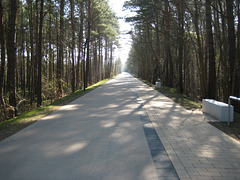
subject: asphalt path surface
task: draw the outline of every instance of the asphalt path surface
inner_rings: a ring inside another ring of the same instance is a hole
[[[122,179],[126,180],[151,179],[157,179],[161,176],[157,169],[160,164],[156,162],[158,154],[154,144],[161,146],[154,135],[154,130],[149,130],[148,126],[144,127],[145,123],[152,124],[146,121],[147,116],[141,108],[141,103],[138,103],[138,98],[133,88],[129,79],[130,75],[126,73],[120,75],[94,90],[60,109],[14,135],[0,142],[0,179],[3,180],[21,179],[25,180],[50,179],[66,179],[101,180],[105,179],[114,180]],[[164,176],[169,177],[168,173],[163,172]]]

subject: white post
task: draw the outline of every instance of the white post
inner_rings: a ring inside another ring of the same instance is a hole
[[[229,96],[228,101],[228,126],[230,126],[230,112],[231,108],[230,110],[230,104],[231,98]]]

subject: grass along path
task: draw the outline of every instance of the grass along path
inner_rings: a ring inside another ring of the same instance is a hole
[[[186,109],[188,110],[192,110],[201,109],[201,102],[199,100],[190,98],[184,95],[174,88],[171,88],[166,86],[163,86],[159,89],[155,89],[172,100],[178,104],[182,106]],[[155,85],[145,80],[143,80],[139,78],[139,80],[140,80],[152,87],[155,88]]]
[[[39,120],[44,117],[53,112],[57,110],[61,107],[84,95],[92,90],[105,83],[110,79],[106,79],[99,82],[93,85],[88,87],[85,91],[83,90],[78,90],[74,92],[69,95],[55,101],[49,105],[41,107],[29,112],[11,119],[4,121],[0,122],[0,141],[14,134],[24,128]]]

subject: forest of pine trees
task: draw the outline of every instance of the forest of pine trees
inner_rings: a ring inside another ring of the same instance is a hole
[[[41,106],[44,100],[53,100],[80,89],[85,89],[90,85],[103,79],[112,77],[115,73],[119,73],[121,64],[119,61],[114,62],[113,57],[114,50],[118,45],[119,26],[116,16],[109,6],[107,0],[72,0],[68,1],[62,0],[13,0],[9,1],[5,0],[0,0],[0,50],[1,54],[0,75],[0,102],[1,116],[0,120],[4,120],[4,115],[3,111],[5,107],[20,107],[22,102],[34,105]]]
[[[154,83],[159,77],[163,85],[176,88],[181,92],[191,97],[200,99],[205,98],[212,98],[227,102],[229,95],[240,96],[240,0],[156,0],[129,0],[124,3],[124,8],[129,9],[135,12],[135,16],[127,18],[127,21],[134,23],[134,28],[131,32],[133,42],[129,57],[127,64],[129,71],[144,79]]]
[[[85,89],[90,85],[120,72],[121,60],[114,61],[114,50],[118,46],[119,26],[116,16],[109,6],[107,0],[72,0],[68,1],[62,0],[13,0],[9,1],[0,0],[0,50],[1,54],[0,65],[0,102],[1,116],[0,120],[4,119],[3,109],[10,106],[18,108],[22,103],[39,106],[46,100],[55,100],[79,89]],[[127,17],[125,21],[134,23],[134,29],[128,33],[132,35],[132,46],[127,63],[128,71],[137,75],[141,78],[154,83],[159,77],[164,86],[173,87],[188,96],[200,99],[205,98],[212,98],[227,102],[229,95],[240,97],[240,0],[126,0],[123,8],[136,12],[134,17]]]

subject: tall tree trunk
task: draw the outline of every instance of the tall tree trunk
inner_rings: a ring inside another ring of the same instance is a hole
[[[26,74],[27,78],[26,77],[27,82],[26,85],[29,93],[30,93],[31,87],[31,68],[30,61],[29,46],[29,39],[27,38],[26,42],[26,46],[27,60],[27,68],[26,66],[27,70],[27,76]]]
[[[87,88],[90,79],[89,74],[90,76],[90,47],[91,31],[91,14],[92,4],[91,0],[88,0],[88,18],[87,25],[88,23],[87,30],[87,39],[88,37],[87,46],[87,51],[86,66],[86,86]]]
[[[167,86],[172,87],[173,85],[173,66],[171,50],[170,41],[171,26],[171,22],[170,9],[168,0],[164,0],[165,12],[165,38],[165,47],[166,61],[168,65],[167,64],[166,70],[166,74],[165,81]],[[169,70],[168,72],[168,68],[169,66]]]
[[[42,36],[43,20],[43,6],[44,0],[41,0],[40,13],[40,22],[39,27],[38,48],[38,82],[37,86],[38,84],[37,93],[37,105],[40,106],[42,105]]]
[[[36,13],[35,22],[35,45],[36,43],[35,49],[34,64],[33,71],[35,71],[34,76],[34,96],[37,95],[38,91],[38,54],[39,46],[38,48],[39,42],[39,38],[38,40],[39,36],[39,0],[36,0],[35,3],[35,15]]]
[[[75,64],[74,60],[75,61],[74,57],[75,43],[75,29],[74,25],[75,27],[74,18],[74,9],[73,0],[70,1],[71,11],[71,18],[72,34],[72,46],[71,50],[72,56],[72,84],[71,82],[72,86],[72,92],[76,91],[75,90]]]
[[[139,63],[139,70],[138,68],[139,73],[141,73],[141,76],[138,76],[144,79],[148,79],[148,80],[153,83],[154,79],[156,79],[155,73],[156,74],[158,67],[159,57],[160,45],[159,46],[160,37],[156,38],[156,44],[158,44],[156,48],[155,47],[153,43],[153,33],[149,22],[144,22],[146,23],[147,41],[150,47],[151,52],[152,51],[150,59],[152,60],[149,62],[151,69],[151,73],[147,73],[147,76],[149,77],[144,78],[144,73],[143,69],[142,71],[140,70],[141,65]],[[155,32],[157,32],[159,29],[157,23],[156,25]],[[159,36],[158,33],[155,34],[157,35],[155,36]],[[145,63],[144,59],[142,63]],[[154,65],[156,67],[153,67],[153,63]],[[158,48],[159,50],[157,50]]]
[[[16,49],[15,42],[16,24],[17,5],[17,0],[11,0],[10,3],[10,7],[8,27],[8,31],[7,50],[8,63],[7,64],[7,81],[9,96],[9,104],[12,106],[16,107],[17,103],[16,98],[15,80],[16,68]]]
[[[183,9],[183,2],[180,0],[178,0],[178,27],[179,25],[178,33],[179,31],[178,39],[179,43],[178,52],[178,63],[179,79],[178,77],[179,89],[182,94],[184,90],[183,89],[183,72],[182,68],[183,64],[183,51],[184,41],[183,43],[184,39],[184,25],[183,12],[184,14]]]
[[[97,56],[97,40],[96,40],[93,45],[93,83],[94,83],[98,82],[97,78],[98,74],[98,65],[99,67]]]
[[[113,57],[113,40],[111,40],[110,47],[110,58],[109,71],[109,78],[113,77],[112,76],[112,71]]]
[[[81,77],[82,72],[81,67],[82,67],[81,64],[82,56],[83,52],[82,51],[83,47],[82,49],[83,43],[83,32],[84,16],[85,16],[83,10],[83,1],[81,1],[80,4],[80,27],[79,34],[78,51],[78,58],[77,62],[76,79],[76,84],[78,89],[80,84],[81,79],[82,75]],[[80,71],[81,69],[81,73]]]
[[[105,56],[104,63],[104,71],[105,71],[104,75],[104,79],[108,78],[108,45],[109,47],[108,43],[109,45],[108,38],[106,35],[105,40],[105,54],[104,58]]]
[[[24,97],[26,92],[25,88],[26,86],[26,80],[25,82],[26,77],[25,68],[26,70],[25,65],[25,55],[24,40],[25,37],[24,34],[25,36],[24,31],[24,27],[23,23],[24,19],[23,10],[23,6],[21,3],[21,54],[20,52],[21,56],[21,60],[22,58],[21,65],[20,76],[21,82],[20,80],[21,84],[21,89],[23,92]]]
[[[201,98],[206,98],[207,96],[207,77],[206,64],[204,62],[204,53],[202,44],[201,39],[200,31],[199,26],[199,9],[198,2],[199,1],[195,0],[195,7],[194,18],[193,18],[197,39],[197,56],[199,61],[198,62],[199,68],[200,82]]]
[[[219,37],[216,39],[220,40],[219,44],[220,48],[220,61],[223,74],[222,77],[222,83],[223,98],[224,102],[226,102],[228,101],[229,91],[228,84],[229,86],[229,76],[228,59],[228,54],[227,49],[228,51],[227,34],[227,30],[225,17],[225,13],[222,6],[222,2],[221,0],[217,0],[219,1],[217,2],[220,10],[221,20],[221,32],[219,33]],[[216,32],[219,26],[220,28],[219,21],[218,23],[218,27],[216,28]],[[218,19],[220,19],[219,17]]]
[[[86,63],[85,59],[86,53],[86,47],[88,43],[89,39],[87,37],[86,39],[86,43],[85,41],[84,46],[83,61],[82,65],[83,79],[83,86],[84,92],[87,87],[87,86],[86,83],[87,85],[86,80],[87,82],[86,78],[87,80],[86,75]]]
[[[103,65],[102,60],[102,48],[101,43],[102,39],[100,34],[98,40],[98,44],[99,58],[98,56],[99,64],[98,62],[99,66],[99,74],[98,81],[102,80],[103,68],[102,70]]]
[[[160,39],[160,26],[159,17],[159,13],[156,13],[155,31],[156,31],[156,57],[155,56],[153,64],[154,68],[153,68],[154,70],[153,72],[152,83],[155,83],[157,79],[158,79],[160,74],[159,71],[159,65],[161,54]],[[157,9],[156,11],[158,12]]]
[[[234,95],[234,91],[235,85],[234,80],[236,72],[235,73],[235,68],[236,48],[236,42],[235,29],[234,24],[233,7],[233,0],[226,0],[227,10],[227,15],[228,33],[228,43],[229,47],[228,58],[230,68],[229,73],[230,74],[229,77],[230,77],[229,86],[230,90],[229,91],[230,94],[228,95]]]
[[[63,63],[62,65],[63,57],[63,46],[64,30],[64,7],[65,3],[64,0],[61,0],[60,7],[60,33],[59,44],[57,64],[56,76],[57,80],[57,96],[60,97],[63,95],[62,79],[63,75],[62,69]]]
[[[237,76],[235,82],[237,87],[236,88],[236,93],[239,98],[240,94],[240,83],[236,83],[239,82],[240,82],[240,0],[237,0],[237,10],[238,20],[237,35],[237,58],[236,56],[237,60],[237,69],[236,73],[237,71]]]
[[[209,76],[208,93],[208,97],[214,99],[216,99],[216,72],[215,55],[214,46],[212,28],[212,22],[211,5],[211,1],[213,0],[206,0],[206,27],[207,39],[208,55],[209,61],[208,59],[209,65]]]
[[[5,105],[3,97],[3,85],[5,70],[5,47],[4,32],[3,15],[3,0],[0,0],[0,36],[1,52],[1,61],[0,78],[0,107]]]
[[[34,46],[33,42],[34,44],[33,35],[33,15],[32,0],[27,0],[29,11],[28,10],[29,21],[30,41],[30,52],[31,56],[30,61],[29,76],[31,76],[29,80],[29,92],[30,102],[32,105],[32,102],[34,98],[34,77],[36,72],[34,70]]]
[[[49,36],[49,75],[48,73],[49,77],[49,82],[52,81],[53,71],[53,56],[52,52],[53,54],[52,49],[52,30],[51,23],[52,25],[52,20],[50,12],[49,13],[49,19],[50,17],[49,22],[49,34],[48,32]]]

